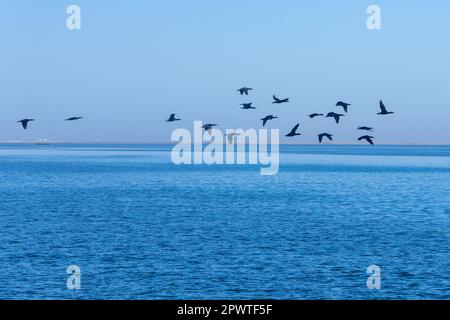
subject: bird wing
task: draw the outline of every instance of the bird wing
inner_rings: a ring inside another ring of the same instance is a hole
[[[263,120],[263,125],[264,127],[267,122],[269,120],[266,118],[261,119]]]
[[[348,109],[348,105],[344,105],[346,104],[342,105],[343,108],[346,113],[347,113]]]
[[[374,145],[373,140],[369,137],[365,137],[366,140],[372,145]]]
[[[337,124],[339,124],[340,118],[341,117],[337,114],[334,114],[333,117],[334,117]]]
[[[28,123],[28,121],[20,121],[22,125],[23,129],[27,129]]]
[[[279,100],[281,99],[279,99],[274,95],[273,94],[273,99],[277,102],[281,101]]]
[[[232,144],[233,140],[233,135],[232,134],[228,134],[227,137],[227,139],[229,144]]]
[[[319,141],[321,144],[323,137],[323,135],[319,135],[318,138],[319,136]]]
[[[386,108],[382,100],[381,99],[379,105],[380,103],[380,108],[383,113],[387,112]]]
[[[291,133],[296,133],[297,130],[299,126],[299,124],[296,124],[292,130],[291,129]]]

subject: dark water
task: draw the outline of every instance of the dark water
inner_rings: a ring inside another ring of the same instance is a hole
[[[153,299],[172,298],[195,299],[245,298],[308,299],[450,299],[450,147],[398,146],[282,146],[280,173],[274,176],[260,176],[258,166],[174,166],[170,160],[170,147],[162,145],[71,145],[46,146],[0,145],[0,298],[115,299]],[[66,285],[66,267],[77,264],[81,269],[81,290],[69,290]],[[366,268],[373,263],[381,267],[381,290],[368,290]]]

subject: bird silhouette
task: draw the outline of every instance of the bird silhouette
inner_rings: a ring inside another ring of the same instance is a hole
[[[238,91],[239,91],[241,95],[248,95],[250,90],[253,90],[253,88],[243,87],[237,90]]]
[[[242,106],[241,109],[257,109],[254,107],[252,107],[252,103],[244,103],[240,105]]]
[[[334,140],[332,138],[333,135],[332,135],[328,133],[322,133],[318,135],[319,141],[319,143],[322,143],[323,138],[325,137],[329,139],[330,141]]]
[[[336,104],[336,106],[340,106],[343,107],[343,108],[346,114],[348,111],[348,106],[352,105],[351,104],[340,101],[339,100]]]
[[[31,121],[36,121],[33,119],[23,119],[16,122],[23,124],[22,125],[23,129],[25,129],[26,130],[28,126],[28,123]]]
[[[365,135],[360,137],[359,136],[358,141],[365,140],[372,145],[374,145],[373,140],[371,139],[375,138],[373,136]]]
[[[275,104],[279,104],[289,102],[289,98],[283,99],[281,99],[277,98],[274,94],[273,96],[273,100],[275,100],[271,103]]]
[[[202,126],[202,128],[210,134],[211,134],[211,131],[213,127],[217,126],[217,124],[213,124],[209,123]]]
[[[228,138],[227,139],[229,144],[232,144],[233,142],[233,140],[235,136],[239,136],[241,134],[239,133],[229,133],[224,135]]]
[[[326,116],[327,117],[333,117],[338,125],[339,122],[340,120],[340,117],[345,116],[342,114],[338,114],[333,112],[329,112]]]
[[[171,113],[173,114],[170,114],[170,117],[165,121],[168,122],[180,121],[182,119],[179,119],[175,118],[175,114]]]
[[[379,103],[381,111],[382,112],[376,113],[379,115],[385,115],[392,114],[395,112],[391,112],[387,111],[387,110],[382,100],[381,99]]]
[[[287,134],[284,136],[289,137],[293,137],[298,135],[302,135],[300,133],[296,133],[297,130],[299,126],[299,122],[298,124],[296,124],[292,130]]]
[[[314,113],[309,115],[308,115],[311,119],[319,116],[323,116],[325,114]]]
[[[263,121],[263,127],[264,127],[268,120],[272,120],[278,118],[278,117],[271,115],[269,115],[265,117],[261,119],[259,119]]]
[[[371,127],[364,126],[356,128],[359,130],[372,131],[373,131],[373,128]]]
[[[74,121],[84,118],[82,117],[72,117],[65,119],[65,121]]]

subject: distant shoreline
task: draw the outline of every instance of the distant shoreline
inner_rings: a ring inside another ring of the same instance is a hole
[[[11,145],[15,144],[30,145],[44,145],[42,146],[51,145],[177,145],[173,142],[151,142],[145,141],[141,142],[137,141],[107,141],[97,142],[93,141],[79,142],[81,141],[73,142],[69,141],[65,142],[60,141],[56,142],[47,141],[44,143],[37,141],[0,141],[0,145]],[[284,142],[279,144],[280,146],[284,145],[313,146],[365,146],[357,143],[351,143],[349,142],[320,144],[316,143],[308,143]],[[437,146],[450,147],[450,143],[379,143],[374,146]]]

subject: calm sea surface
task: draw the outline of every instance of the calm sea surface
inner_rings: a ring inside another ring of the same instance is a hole
[[[170,145],[51,145],[47,146],[2,144],[0,148],[0,298],[7,299],[207,299],[450,299],[450,147],[428,146],[281,146],[279,174],[272,176],[260,176],[259,166],[243,165],[173,165],[170,159]],[[66,285],[68,265],[78,265],[81,270],[81,290],[69,290]],[[381,268],[381,290],[368,290],[366,268],[374,264]]]

